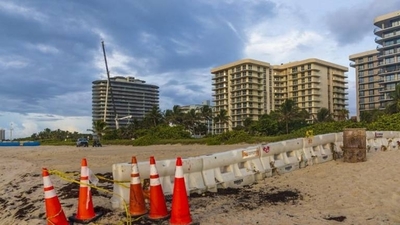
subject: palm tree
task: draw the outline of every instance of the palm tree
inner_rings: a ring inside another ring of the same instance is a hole
[[[289,123],[297,118],[299,113],[299,109],[295,102],[291,99],[286,99],[282,104],[280,108],[277,111],[277,112],[279,116],[279,120],[285,124],[287,135],[289,132]]]
[[[347,109],[343,108],[344,109],[339,110],[338,115],[338,120],[341,121],[348,120],[349,118],[349,111]]]
[[[374,110],[365,111],[361,111],[360,114],[360,121],[366,122],[369,123],[373,122],[379,119],[384,113],[384,111],[377,109],[372,109]]]
[[[166,110],[164,115],[167,123],[176,124],[174,125],[182,124],[183,120],[183,114],[180,106],[178,105],[174,105],[172,110],[170,109]]]
[[[400,112],[400,84],[397,84],[394,91],[390,93],[391,100],[386,107],[386,112],[390,114],[394,114]]]
[[[329,110],[330,109],[328,109],[324,107],[323,107],[319,109],[316,115],[316,119],[315,117],[316,122],[328,122],[333,121],[332,116]]]
[[[200,115],[201,119],[202,119],[206,122],[207,128],[207,133],[209,133],[211,128],[212,114],[212,108],[208,105],[204,105],[198,110],[200,111]]]
[[[145,119],[147,118],[150,121],[151,125],[155,127],[163,121],[163,116],[161,112],[161,111],[157,105],[154,105],[150,111],[146,114]]]
[[[184,116],[183,124],[184,124],[186,129],[190,130],[192,134],[196,134],[194,132],[195,128],[198,123],[199,117],[195,109],[190,109]]]
[[[97,121],[93,121],[93,132],[100,138],[104,135],[107,127],[106,121],[105,123],[103,120],[99,120]]]
[[[214,117],[214,121],[215,123],[226,124],[228,121],[229,123],[230,117],[226,114],[228,113],[227,110],[223,109],[221,109],[218,114]]]

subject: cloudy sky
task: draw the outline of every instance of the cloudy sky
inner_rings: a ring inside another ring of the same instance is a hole
[[[251,58],[277,64],[314,57],[345,66],[349,65],[349,55],[375,48],[373,19],[377,16],[400,9],[400,0],[320,0],[193,0],[189,1],[179,0],[114,1],[98,0],[45,1],[39,0],[1,0],[0,7],[0,127],[6,130],[6,139],[12,124],[14,137],[25,137],[48,128],[82,132],[91,127],[91,81],[98,79],[105,79],[106,75],[101,45],[103,39],[105,43],[111,76],[132,76],[160,86],[160,109],[167,109],[176,104],[194,104],[211,99],[211,68],[244,58]],[[349,109],[352,115],[356,114],[355,98],[354,69],[349,68]]]

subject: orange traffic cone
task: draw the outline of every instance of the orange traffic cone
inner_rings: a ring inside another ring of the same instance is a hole
[[[137,160],[135,156],[133,156],[131,161],[132,165],[131,179],[130,190],[130,200],[129,211],[131,216],[139,216],[143,215],[147,213],[147,209],[146,209],[144,196],[141,184],[138,166],[137,164]]]
[[[101,212],[99,213],[95,213],[93,206],[92,197],[90,189],[89,185],[88,187],[89,181],[89,169],[87,166],[87,162],[85,158],[83,158],[81,162],[81,170],[80,187],[79,192],[78,207],[77,214],[72,215],[74,216],[69,217],[70,221],[86,224],[91,222],[99,218],[102,214]]]
[[[44,186],[45,203],[46,211],[47,224],[50,225],[68,225],[70,224],[67,220],[53,186],[50,180],[48,170],[45,168],[42,169],[42,174]]]
[[[167,209],[164,195],[161,184],[159,179],[159,175],[156,168],[155,161],[154,157],[152,155],[150,158],[150,211],[148,217],[150,219],[156,220],[160,219],[164,219],[168,217],[168,213]]]
[[[179,156],[176,161],[176,167],[174,185],[172,203],[171,215],[170,224],[173,225],[182,225],[191,224],[192,220],[191,218],[189,206],[186,189],[183,171],[182,166],[182,161]]]

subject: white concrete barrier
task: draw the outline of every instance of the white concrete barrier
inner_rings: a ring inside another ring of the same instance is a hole
[[[192,157],[188,158],[183,158],[182,161],[182,169],[183,169],[186,186],[188,196],[190,192],[194,192],[201,193],[206,191],[206,187],[204,183],[203,174],[202,176],[203,166],[203,158],[201,157]]]
[[[326,162],[333,159],[333,154],[332,150],[338,153],[343,153],[343,132],[320,135],[309,138],[301,138],[253,146],[242,149],[235,149],[230,151],[197,157],[183,158],[183,170],[188,194],[195,192],[200,193],[207,191],[216,192],[218,188],[236,188],[251,184],[266,177],[272,176],[275,170],[278,174],[287,173],[309,165]],[[129,201],[129,191],[131,168],[131,163],[119,163],[112,166],[113,179],[117,181],[114,185],[111,201],[113,208],[123,208]],[[400,131],[366,131],[366,137],[370,152],[381,151],[383,146],[387,146],[387,150],[399,150],[398,143],[400,143]],[[176,159],[170,159],[166,160],[156,161],[157,170],[159,174],[162,187],[165,195],[173,194],[173,186],[174,180]],[[149,179],[150,171],[149,161],[138,162],[140,177],[142,180]]]
[[[202,172],[205,185],[208,191],[216,192],[218,187],[226,188],[229,187],[240,187],[254,183],[255,179],[254,172],[249,169],[250,165],[248,163],[246,169],[246,158],[243,158],[242,154],[242,150],[234,150],[226,152],[217,153],[210,155],[203,156],[203,170]]]
[[[334,142],[336,137],[335,134],[327,134],[323,135],[318,135],[314,137],[314,140],[316,144],[311,148],[312,152],[311,153],[313,157],[313,163],[323,163],[329,161],[333,159],[333,156],[331,146]]]
[[[267,169],[272,171],[271,176],[275,170],[279,174],[290,172],[299,168],[297,157],[294,151],[298,148],[303,145],[302,139],[294,139],[294,145],[291,140],[278,142],[272,143],[266,144],[268,145],[263,145],[263,150],[261,156],[261,161],[263,166]],[[287,146],[287,141],[289,141],[289,146]]]
[[[256,145],[258,146],[254,146],[243,149],[237,150],[241,152],[243,160],[247,161],[247,162],[244,166],[252,171],[253,171],[256,180],[261,180],[265,178],[266,174],[266,170],[263,166],[261,160],[261,156],[262,146],[260,145]]]

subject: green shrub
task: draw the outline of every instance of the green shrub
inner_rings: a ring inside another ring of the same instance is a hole
[[[134,146],[143,146],[154,145],[158,143],[158,139],[152,136],[148,135],[141,137],[134,140],[133,143]]]

